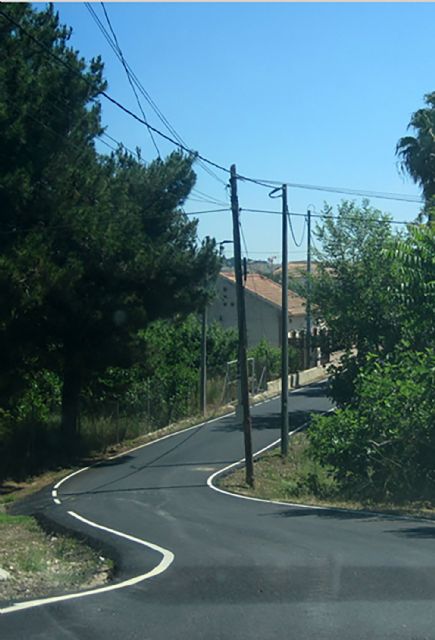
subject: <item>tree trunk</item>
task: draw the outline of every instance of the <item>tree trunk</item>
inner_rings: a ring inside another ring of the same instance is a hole
[[[74,361],[74,357],[69,357],[65,354],[65,360],[63,377],[62,400],[62,405],[61,428],[64,445],[66,448],[65,452],[66,456],[72,456],[77,453],[78,437],[78,428],[79,406],[80,395],[82,383],[82,379],[80,367]]]

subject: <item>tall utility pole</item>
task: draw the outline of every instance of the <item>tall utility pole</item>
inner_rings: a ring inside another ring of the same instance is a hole
[[[207,334],[207,301],[201,315],[201,349],[200,372],[200,409],[204,417],[206,415],[207,407],[207,350],[206,346]],[[206,242],[208,243],[210,239],[209,236],[206,236]],[[207,289],[209,284],[207,280]]]
[[[311,365],[311,211],[309,208],[307,211],[307,285],[306,289],[307,293],[306,306],[306,365],[309,369]]]
[[[237,191],[237,181],[236,166],[232,164],[230,170],[231,202],[233,225],[234,255],[234,266],[235,270],[238,326],[238,365],[240,380],[241,399],[242,411],[242,421],[244,433],[246,480],[247,484],[252,487],[254,486],[254,477],[252,443],[251,423],[249,401],[248,373],[247,368],[247,332],[244,290],[242,278],[241,250],[239,212],[239,205]]]
[[[288,222],[287,187],[284,183],[282,187],[282,291],[281,350],[281,450],[282,457],[286,457],[288,453],[289,432],[288,415]]]
[[[201,356],[200,379],[200,409],[203,415],[206,416],[207,400],[207,393],[206,389],[207,381],[207,352],[206,348],[207,330],[207,307],[205,306],[203,310],[201,319],[202,323],[201,340]]]

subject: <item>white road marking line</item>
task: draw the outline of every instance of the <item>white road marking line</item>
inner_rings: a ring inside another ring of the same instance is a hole
[[[164,558],[155,568],[148,572],[117,584],[77,593],[19,603],[0,609],[0,615],[24,610],[48,604],[80,598],[116,590],[136,584],[164,572],[172,563],[175,557],[172,552],[155,544],[98,524],[85,518],[74,512],[68,511],[69,515],[90,526],[143,545],[162,554]],[[166,439],[220,420],[235,415],[234,411],[179,431],[174,432],[115,455],[108,459],[115,459],[127,455],[132,452],[151,445]],[[214,473],[207,480],[207,485],[216,491],[235,497],[264,502],[271,502],[265,500],[236,495],[216,487],[210,481],[219,474],[243,461],[242,459]],[[61,485],[74,476],[87,470],[96,464],[76,470],[59,481],[54,486],[52,492],[53,501],[57,504],[62,504],[57,495],[57,491]],[[281,440],[279,439],[253,454],[257,456],[277,444]],[[263,402],[270,402],[277,397],[273,397]],[[275,503],[280,504],[289,505],[289,503]],[[311,507],[307,508],[322,508],[320,507]]]
[[[180,435],[188,431],[202,427],[222,419],[235,415],[235,411],[228,413],[211,419],[192,426],[185,429],[161,436],[161,437],[146,443],[137,446],[124,452],[115,455],[108,458],[110,460],[118,458],[140,449],[144,448],[156,443],[177,435]]]
[[[65,482],[69,479],[78,474],[84,471],[90,467],[88,466],[83,468],[82,468],[71,473],[64,478],[57,482],[54,486],[54,490],[56,490]]]
[[[213,484],[213,481],[220,475],[234,467],[243,463],[246,458],[241,459],[215,472],[207,478],[207,486],[211,489],[217,492],[233,498],[288,507],[293,507],[310,510],[322,510],[358,514],[362,516],[377,516],[387,520],[423,521],[428,522],[427,518],[421,517],[362,510],[327,506],[309,505],[298,503],[285,502],[252,497],[234,493],[220,488]],[[270,448],[275,446],[281,441],[281,437],[253,454],[254,459],[259,456]],[[289,433],[290,436],[302,429],[305,425]],[[326,414],[334,412],[334,407],[324,412]],[[293,392],[299,391],[299,388]]]
[[[113,460],[121,457],[138,450],[149,446],[153,444],[174,436],[179,435],[191,430],[196,429],[221,419],[235,415],[234,410],[233,412],[205,421],[182,430],[167,434],[149,442],[137,446],[108,458],[108,460]],[[61,501],[56,502],[57,490],[60,486],[71,478],[93,467],[98,465],[98,461],[94,464],[78,469],[59,481],[55,484],[52,493],[53,499],[56,504],[61,504]],[[54,496],[54,491],[56,491],[56,496]]]
[[[307,509],[320,510],[331,509],[330,507],[326,507],[311,505],[306,505],[295,503],[283,502],[258,498],[234,493],[220,488],[213,484],[214,479],[229,470],[245,462],[245,458],[241,458],[241,459],[211,474],[207,479],[207,486],[211,489],[219,493],[235,498],[253,501],[273,504],[285,506],[299,507]],[[252,454],[254,459],[260,456],[261,454],[274,447],[281,441],[281,437]],[[290,437],[305,427],[307,423],[288,433]],[[295,393],[300,391],[303,387],[290,391],[290,393]],[[331,413],[336,409],[332,408],[323,413]],[[345,509],[336,509],[340,511],[349,511]]]
[[[272,501],[233,493],[220,488],[213,484],[213,480],[220,475],[233,468],[245,462],[245,458],[241,458],[241,459],[211,474],[207,479],[207,486],[212,489],[220,493],[233,497],[263,502],[275,502]],[[253,453],[253,458],[258,458],[261,454],[274,447],[282,440],[279,438],[261,449]],[[289,437],[300,430],[303,426],[293,431],[289,432]],[[281,504],[290,504],[288,503],[278,503]],[[322,507],[314,507],[318,509]]]
[[[234,411],[211,419],[192,426],[182,430],[167,434],[149,442],[137,446],[128,450],[107,458],[110,460],[116,459],[138,450],[144,448],[153,444],[194,429],[198,429],[203,426],[210,424],[222,419],[233,416],[237,412]],[[65,482],[74,476],[98,464],[98,462],[94,464],[77,470],[66,476],[54,485],[54,490],[56,490]],[[253,405],[255,407],[272,401],[279,397],[280,393],[275,396]],[[289,393],[297,393],[303,391],[305,387],[300,387],[296,389],[290,390]]]
[[[24,610],[35,607],[58,602],[90,596],[131,586],[161,573],[167,569],[173,561],[175,557],[172,552],[155,544],[103,526],[89,520],[72,511],[68,511],[69,515],[77,519],[90,526],[143,545],[160,553],[163,555],[163,559],[155,568],[148,572],[117,584],[77,593],[47,598],[43,598],[32,601],[17,603],[7,607],[0,609],[0,615]],[[114,459],[127,455],[132,452],[169,438],[206,425],[236,414],[234,411],[182,430],[171,433],[118,454],[108,459]],[[61,501],[58,497],[58,490],[66,481],[79,474],[98,464],[98,463],[77,470],[69,474],[55,484],[52,490],[52,497],[55,504],[60,505]]]
[[[89,526],[142,545],[160,553],[163,557],[159,564],[151,570],[145,573],[119,583],[82,592],[58,596],[19,603],[0,609],[0,615],[24,610],[40,606],[103,593],[120,589],[137,584],[145,580],[153,577],[165,571],[172,563],[175,557],[172,552],[162,547],[155,544],[125,533],[101,525],[87,519],[72,511],[68,511],[68,514]]]

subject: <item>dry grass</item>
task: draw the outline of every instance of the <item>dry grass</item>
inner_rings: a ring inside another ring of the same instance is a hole
[[[54,535],[48,536],[32,517],[0,514],[0,567],[9,573],[10,578],[0,581],[0,601],[34,598],[86,588],[90,588],[106,583],[109,579],[112,569],[111,561],[101,557],[86,545],[72,538]]]
[[[31,597],[43,597],[51,594],[92,587],[107,582],[113,570],[111,560],[102,559],[90,548],[74,539],[62,536],[48,536],[39,526],[33,518],[25,516],[11,516],[6,514],[7,506],[16,500],[21,499],[52,485],[78,467],[49,471],[21,482],[7,481],[0,485],[0,567],[10,573],[10,579],[0,582],[0,600],[25,599]],[[101,451],[81,462],[80,467],[127,451],[170,434],[180,432],[205,420],[226,415],[235,409],[233,403],[213,409],[205,418],[199,415],[177,422],[159,430],[150,432],[109,447],[102,453]],[[258,396],[255,400],[259,400],[276,394],[271,393]]]
[[[7,506],[16,500],[24,498],[54,484],[58,480],[72,472],[75,468],[64,468],[53,471],[49,471],[21,482],[7,481],[0,485],[0,568],[6,570],[10,575],[9,580],[0,580],[0,601],[34,598],[94,587],[105,583],[109,580],[113,570],[113,563],[109,560],[101,557],[88,546],[72,538],[64,536],[47,535],[32,517],[6,515]],[[199,415],[170,425],[164,428],[112,446],[103,453],[100,452],[81,462],[80,467],[127,451],[132,448],[151,442],[165,435],[182,431],[201,422],[204,418]],[[227,414],[233,410],[233,405],[227,405],[214,411],[206,419]]]

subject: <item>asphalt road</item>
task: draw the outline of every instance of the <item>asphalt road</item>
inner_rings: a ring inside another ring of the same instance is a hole
[[[247,500],[218,493],[206,485],[209,475],[243,456],[243,435],[230,416],[167,438],[73,476],[58,488],[56,505],[49,490],[27,504],[27,509],[39,510],[59,523],[94,536],[113,549],[118,561],[117,589],[12,612],[0,602],[0,640],[98,640],[102,639],[143,640],[222,640],[285,639],[371,640],[380,639],[435,640],[435,526],[423,521],[323,510],[314,510]],[[274,400],[254,408],[254,442],[256,451],[279,437],[279,401]],[[312,385],[290,395],[293,424],[301,424],[306,411],[323,411],[329,408],[322,385]],[[94,524],[87,524],[70,513],[76,514]],[[153,570],[157,575],[142,579]],[[116,531],[135,538],[120,537]],[[127,580],[136,584],[122,586]]]

